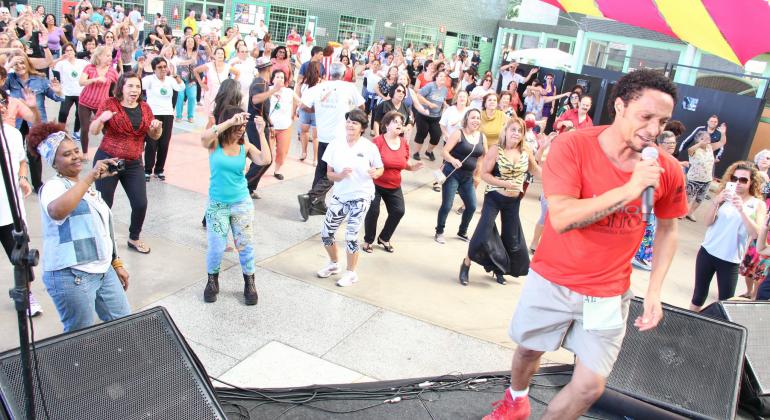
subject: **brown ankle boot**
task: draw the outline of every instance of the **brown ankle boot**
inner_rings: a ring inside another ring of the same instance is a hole
[[[209,303],[217,301],[217,295],[219,292],[218,273],[210,274],[208,276],[208,281],[204,291],[204,301]]]
[[[246,305],[256,305],[258,301],[258,295],[255,286],[255,278],[254,274],[246,275],[248,274],[243,274],[244,282],[244,296]]]

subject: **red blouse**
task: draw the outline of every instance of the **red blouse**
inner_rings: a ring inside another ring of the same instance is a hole
[[[392,150],[388,145],[383,135],[378,135],[372,141],[378,149],[380,153],[384,168],[384,172],[381,176],[374,180],[374,184],[383,188],[391,189],[400,188],[402,180],[401,172],[407,168],[409,156],[409,150],[408,141],[402,138],[400,142],[400,148],[397,150]]]
[[[109,96],[109,89],[111,84],[117,82],[118,74],[114,68],[110,67],[105,75],[106,82],[95,82],[84,87],[79,97],[78,106],[85,106],[92,109],[97,110]],[[84,68],[83,73],[87,75],[90,80],[98,77],[98,72],[96,68],[93,64],[89,64]]]
[[[126,112],[118,99],[114,98],[107,98],[95,114],[95,118],[99,118],[102,113],[108,110],[113,113],[113,117],[104,124],[103,132],[104,136],[100,145],[99,149],[103,151],[112,157],[128,160],[137,160],[142,158],[145,137],[149,129],[150,122],[155,118],[148,104],[144,101],[139,101],[139,106],[141,107],[142,117],[141,123],[138,129],[134,129]]]

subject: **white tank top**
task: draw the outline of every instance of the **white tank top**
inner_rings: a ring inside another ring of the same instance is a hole
[[[702,246],[713,256],[728,262],[739,264],[742,258],[745,253],[750,239],[747,230],[737,209],[731,203],[723,203],[720,207],[717,213],[717,220],[707,229]],[[753,221],[756,216],[756,210],[761,201],[753,197],[744,202],[743,209]]]

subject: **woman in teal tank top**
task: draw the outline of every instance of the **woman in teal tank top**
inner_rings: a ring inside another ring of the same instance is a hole
[[[269,165],[271,161],[270,149],[264,134],[265,121],[260,117],[256,117],[255,121],[260,133],[261,151],[249,142],[244,141],[248,114],[238,107],[226,107],[218,120],[222,122],[213,126],[202,134],[202,145],[209,150],[210,178],[209,201],[206,213],[206,223],[208,243],[206,260],[208,279],[204,292],[204,299],[207,303],[216,301],[219,290],[218,277],[221,261],[227,242],[227,235],[231,230],[237,248],[244,279],[244,296],[246,305],[256,305],[258,298],[254,282],[255,260],[252,231],[253,221],[253,204],[249,194],[244,173],[247,158],[258,165]]]

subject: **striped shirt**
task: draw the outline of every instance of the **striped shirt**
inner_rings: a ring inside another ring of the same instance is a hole
[[[109,90],[112,83],[116,83],[118,78],[118,74],[114,68],[110,66],[105,76],[106,82],[98,82],[92,83],[84,87],[79,98],[79,105],[95,110],[99,109],[104,102],[109,96]],[[83,69],[83,74],[87,75],[88,79],[94,79],[98,77],[98,72],[96,68],[93,64],[90,64]]]

